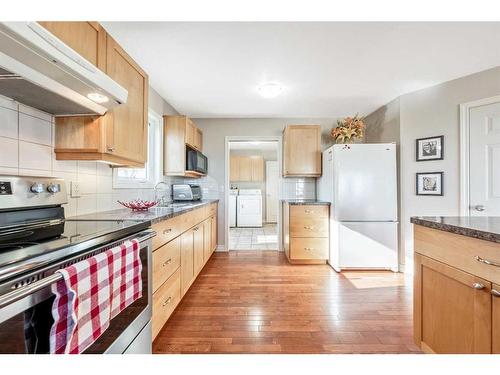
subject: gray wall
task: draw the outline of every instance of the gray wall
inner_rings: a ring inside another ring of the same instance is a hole
[[[198,118],[193,120],[203,131],[204,138],[203,143],[203,153],[209,158],[209,171],[206,180],[213,186],[215,185],[219,195],[220,202],[218,216],[219,221],[218,236],[218,244],[223,246],[224,242],[225,213],[224,202],[224,188],[225,136],[281,136],[283,130],[286,125],[297,124],[314,124],[322,126],[323,134],[322,139],[323,149],[332,144],[329,135],[330,130],[336,123],[336,119],[318,118],[255,118],[251,119],[247,118]]]
[[[148,104],[149,108],[153,110],[157,114],[162,116],[165,115],[178,115],[179,113],[167,102],[150,86],[148,96]]]
[[[493,96],[500,95],[500,67],[491,69],[450,81],[425,89],[403,95],[399,99],[399,130],[397,124],[397,107],[394,101],[367,116],[373,129],[367,129],[367,138],[370,142],[378,140],[382,141],[400,139],[400,186],[401,210],[400,214],[402,249],[408,261],[413,256],[413,228],[409,220],[411,216],[425,215],[438,216],[460,215],[460,183],[459,167],[460,163],[459,130],[459,104]],[[432,171],[444,171],[444,196],[440,197],[416,196],[415,191],[415,173]],[[419,138],[444,135],[444,160],[421,162],[415,162],[415,141]]]

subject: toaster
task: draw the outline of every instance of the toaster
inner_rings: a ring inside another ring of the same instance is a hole
[[[175,201],[192,201],[201,200],[202,196],[201,192],[201,188],[199,185],[181,184],[172,184],[172,199]]]

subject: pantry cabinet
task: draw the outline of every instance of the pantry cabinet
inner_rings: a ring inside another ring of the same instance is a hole
[[[259,182],[264,181],[265,177],[264,170],[264,158],[261,156],[249,156],[231,155],[230,160],[230,182]]]
[[[321,157],[321,127],[318,125],[289,125],[285,127],[283,134],[283,177],[320,177],[322,172]]]
[[[106,33],[103,27],[98,22],[84,21],[40,21],[38,23],[66,44],[91,63],[103,71],[106,71]]]
[[[500,292],[499,288],[500,268],[495,264],[500,264],[500,245],[494,242],[482,240],[422,226],[414,225],[414,245],[415,249],[414,262],[414,341],[424,352],[442,354],[500,353]],[[478,261],[482,259],[488,259],[489,263]]]
[[[186,155],[187,147],[202,152],[203,135],[201,129],[199,129],[191,119],[186,116],[165,116],[164,118],[164,138],[163,142],[164,146],[164,158],[163,163],[165,176],[201,177],[203,175],[199,172],[186,170]]]
[[[147,159],[148,121],[148,92],[149,88],[148,77],[145,72],[110,35],[105,33],[104,29],[96,24],[99,30],[97,48],[97,64],[108,75],[128,91],[127,102],[110,110],[103,116],[86,116],[60,117],[56,118],[55,139],[55,150],[57,160],[96,160],[126,166],[143,167]],[[69,40],[80,40],[88,28],[78,22],[74,26],[72,22],[65,26],[49,22],[48,26],[57,31],[59,36],[74,32],[73,36],[65,36]],[[79,48],[76,41],[72,41],[69,46]]]

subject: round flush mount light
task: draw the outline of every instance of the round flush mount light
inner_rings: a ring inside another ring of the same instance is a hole
[[[90,93],[87,95],[88,99],[89,99],[99,104],[108,102],[109,100],[110,99],[106,96],[99,93]]]
[[[280,95],[283,91],[283,86],[277,83],[265,83],[261,85],[260,85],[257,90],[262,97],[267,98],[274,98]]]

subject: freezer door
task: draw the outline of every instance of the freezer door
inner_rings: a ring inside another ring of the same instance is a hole
[[[336,221],[397,221],[397,182],[396,159],[396,144],[353,144],[351,145],[334,145],[333,159],[334,165],[334,204],[333,208]]]
[[[398,271],[398,223],[390,222],[354,222],[350,223],[338,223],[339,249],[339,264],[341,269],[351,268],[372,269],[390,269],[394,271]]]
[[[333,202],[333,147],[330,147],[323,152],[322,163],[322,175],[317,180],[317,198],[322,201]]]

